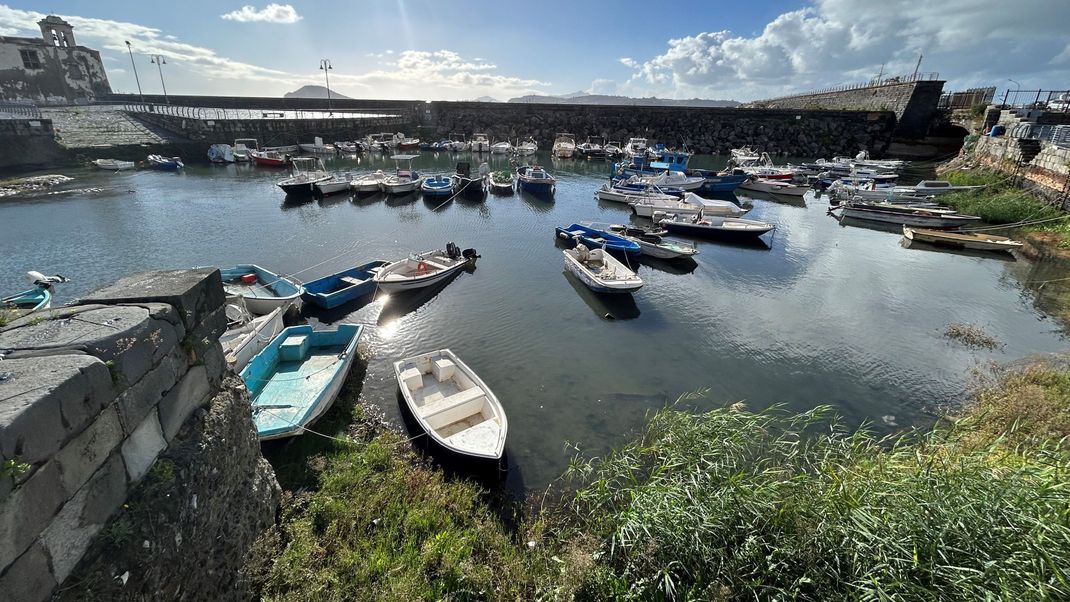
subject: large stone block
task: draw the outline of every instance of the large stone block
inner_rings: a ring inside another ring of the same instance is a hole
[[[81,433],[61,449],[54,458],[60,471],[63,485],[68,495],[72,495],[82,487],[86,482],[104,463],[123,440],[124,433],[116,406],[109,406]]]
[[[55,355],[51,356],[6,359],[0,366],[0,455],[5,459],[14,459],[31,464],[42,462],[57,452],[64,441],[81,431],[85,426],[114,396],[109,370],[101,360],[85,355]]]
[[[168,441],[172,440],[179,431],[182,425],[193,411],[207,402],[212,393],[212,387],[209,381],[207,371],[204,365],[192,367],[174,388],[168,392],[158,406],[160,423],[165,437]]]
[[[47,553],[41,544],[36,544],[20,556],[10,568],[0,576],[0,595],[2,599],[14,602],[35,602],[48,600],[57,583],[50,569]]]
[[[0,571],[26,550],[59,509],[66,500],[66,494],[62,486],[59,470],[55,463],[49,462],[34,473],[31,477],[12,492],[0,505]]]
[[[166,357],[148,372],[136,383],[121,394],[116,403],[123,426],[127,433],[131,433],[142,422],[144,418],[159,402],[165,393],[174,386],[185,370],[187,362],[180,349],[176,348]]]
[[[67,502],[41,535],[41,541],[49,552],[56,581],[61,584],[72,571],[109,518],[125,500],[127,493],[127,473],[119,454],[113,454],[103,466],[93,477],[71,500]]]
[[[166,448],[167,444],[164,438],[158,417],[156,412],[150,412],[122,445],[122,456],[131,482],[136,482],[148,471],[162,450]]]
[[[148,272],[136,274],[123,278],[111,285],[88,295],[79,303],[164,303],[175,308],[188,331],[201,321],[205,315],[222,306],[225,300],[219,269],[209,268],[196,269]]]

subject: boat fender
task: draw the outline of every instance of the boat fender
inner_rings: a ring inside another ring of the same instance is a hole
[[[562,239],[568,239],[569,237],[567,233],[563,232],[558,232],[558,237]]]

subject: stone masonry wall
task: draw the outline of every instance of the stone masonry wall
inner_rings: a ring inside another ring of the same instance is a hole
[[[973,151],[975,159],[982,165],[1009,174],[1015,174],[1021,177],[1021,185],[1065,209],[1067,192],[1070,187],[1070,148],[1063,148],[1046,141],[1039,141],[1041,152],[1019,168],[1018,163],[1022,160],[1023,156],[1018,139],[1005,136],[996,137],[982,136],[977,141]]]
[[[52,121],[47,119],[0,119],[0,170],[30,167],[44,167],[66,159],[67,153],[55,141]]]
[[[214,521],[230,521],[253,532],[272,522],[279,495],[272,471],[258,452],[247,397],[235,382],[223,387],[225,364],[218,339],[225,327],[224,297],[218,269],[137,274],[93,294],[77,305],[31,314],[0,328],[0,530],[0,598],[30,602],[48,599],[58,587],[66,585],[80,563],[93,563],[86,553],[161,455],[186,450],[175,462],[176,470],[211,471],[228,486],[198,490],[203,506],[233,506],[237,513],[216,515]],[[185,532],[186,544],[158,565],[169,573],[169,583],[194,592],[234,578],[241,563],[208,562],[197,571],[182,571],[182,554],[194,546],[233,546],[240,558],[249,537],[226,542],[197,540],[199,534]],[[207,428],[232,433],[232,452],[207,456],[188,444]],[[227,424],[207,420],[222,404],[232,407]],[[133,576],[107,575],[105,579],[138,582],[140,573],[134,566]],[[176,506],[190,501],[175,499]]]

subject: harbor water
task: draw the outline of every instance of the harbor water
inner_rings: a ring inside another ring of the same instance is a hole
[[[393,259],[454,243],[481,253],[476,268],[427,293],[404,297],[379,296],[326,314],[305,310],[314,323],[354,322],[368,325],[363,343],[370,358],[361,398],[401,425],[392,361],[447,346],[476,371],[501,399],[509,418],[507,490],[516,495],[543,489],[562,473],[575,446],[586,452],[602,452],[636,433],[648,412],[672,403],[682,394],[708,388],[705,398],[688,403],[698,409],[741,401],[754,410],[778,403],[796,411],[831,404],[849,425],[869,424],[880,433],[928,423],[963,395],[989,367],[1031,354],[1066,349],[1065,333],[1047,314],[1034,282],[1046,270],[1023,258],[949,252],[905,243],[897,229],[843,224],[826,214],[827,201],[808,192],[805,203],[738,197],[753,210],[746,216],[778,225],[766,245],[730,245],[702,240],[693,266],[646,260],[636,267],[645,284],[632,296],[598,296],[567,274],[553,228],[579,221],[644,224],[626,205],[597,201],[592,194],[608,177],[608,164],[539,159],[559,179],[553,201],[525,195],[489,196],[484,202],[380,196],[288,202],[275,184],[286,172],[248,165],[190,165],[182,172],[64,170],[76,179],[45,194],[0,200],[0,290],[8,294],[28,288],[23,276],[28,269],[72,279],[56,291],[61,304],[135,271],[253,263],[306,281],[374,259]],[[942,336],[950,322],[974,323],[1004,344],[993,351],[968,349]],[[331,171],[358,173],[395,167],[389,158],[329,159]],[[425,153],[413,165],[424,173],[451,173],[458,157]],[[724,158],[695,157],[693,167],[719,167]],[[505,159],[487,156],[495,169],[509,168]]]

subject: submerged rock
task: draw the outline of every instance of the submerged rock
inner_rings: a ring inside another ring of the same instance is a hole
[[[42,190],[73,180],[74,178],[58,174],[50,174],[46,175],[36,176],[21,178],[15,178],[0,182],[0,198]]]

